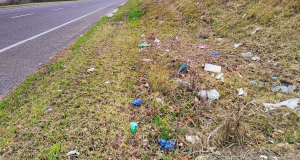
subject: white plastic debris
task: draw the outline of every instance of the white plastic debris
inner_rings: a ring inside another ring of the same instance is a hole
[[[219,79],[217,80],[222,79],[220,80],[224,82],[224,78],[223,75],[225,74],[222,73],[220,74],[217,76],[216,75],[216,79]]]
[[[140,50],[139,48],[139,52],[143,51],[144,49],[145,48],[141,48]]]
[[[260,155],[260,158],[264,159],[268,159],[268,157],[264,155]]]
[[[160,40],[159,39],[155,39],[154,43],[155,42],[156,43],[160,43]]]
[[[295,90],[296,88],[296,86],[294,85],[288,85],[290,86],[285,86],[281,87],[282,92],[285,93],[289,93]]]
[[[52,109],[50,107],[47,111],[50,112],[48,111],[52,111]]]
[[[215,75],[213,74],[211,75],[212,79]]]
[[[169,52],[171,50],[167,49],[166,48],[166,52]]]
[[[197,142],[198,140],[199,142],[199,137],[197,136],[189,136],[187,135],[185,136],[187,141],[191,142],[193,144]]]
[[[246,94],[243,90],[242,88],[238,88],[237,91],[238,89],[238,96],[242,96],[242,95]]]
[[[141,38],[145,37],[145,34],[143,34],[142,33]]]
[[[148,62],[153,61],[153,59],[143,59],[144,62]]]
[[[108,81],[106,81],[105,84],[110,84],[110,82]]]
[[[210,64],[205,64],[204,70],[206,71],[215,72],[219,72],[220,74],[221,70],[221,66],[214,65]]]
[[[242,55],[240,56],[245,57],[252,57],[254,55],[250,52],[245,52],[240,54]]]
[[[242,75],[238,73],[237,73],[239,77],[243,78],[242,77]]]
[[[58,90],[58,92],[61,92],[63,90]]]
[[[267,103],[263,103],[263,104],[266,108],[266,111],[268,111],[268,109],[272,110],[282,106],[286,106],[291,109],[294,109],[298,106],[299,98],[294,98],[296,99],[290,99],[286,101],[281,102],[276,104]]]
[[[218,100],[220,95],[219,94],[217,90],[214,89],[210,91],[203,90],[199,92],[198,91],[198,96],[202,99],[204,100],[208,98],[210,100]]]
[[[242,45],[244,44],[242,43],[237,43],[239,44],[234,44],[234,47],[237,48]]]
[[[256,56],[252,57],[252,60],[257,61],[261,60],[260,59],[260,57]]]
[[[180,37],[176,36],[176,40],[180,39],[178,38]]]
[[[159,21],[159,24],[161,24],[165,22],[166,21]]]
[[[224,40],[224,38],[218,38],[215,40],[220,41]]]
[[[245,14],[241,17],[243,18],[247,15]]]
[[[73,151],[71,151],[67,153],[68,156],[75,155],[79,155],[79,152],[75,150]]]
[[[162,99],[160,98],[156,98],[157,103],[158,102],[162,102]]]
[[[199,17],[202,19],[205,17],[203,16]]]
[[[252,31],[252,34],[254,34],[259,30],[263,28],[259,27],[255,29]]]
[[[177,80],[177,82],[181,83],[186,86],[189,86],[189,88],[191,84],[189,82],[181,80]]]
[[[86,71],[90,72],[94,71],[94,68],[91,68]]]

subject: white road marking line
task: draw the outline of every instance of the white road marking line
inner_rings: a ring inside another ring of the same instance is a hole
[[[113,5],[121,2],[122,1],[115,3],[114,3],[99,9],[89,13],[85,15],[80,17],[68,22],[56,27],[51,29],[39,34],[24,40],[19,42],[7,47],[0,50],[0,53],[10,49],[17,46],[22,44],[28,41],[32,40],[48,33],[55,30],[67,25],[78,20],[90,15],[99,11]]]
[[[36,13],[32,13],[28,14],[22,15],[11,17],[12,18],[17,18],[31,15],[35,14]]]
[[[53,9],[52,11],[60,10],[64,8],[56,8],[58,9]]]
[[[71,7],[75,7],[79,5],[73,5],[75,6],[71,6]]]

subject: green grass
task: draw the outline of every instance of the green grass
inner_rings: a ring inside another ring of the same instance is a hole
[[[238,1],[227,2],[206,0],[198,4],[196,0],[188,1],[181,0],[149,1],[130,0],[112,17],[102,17],[100,21],[74,43],[70,49],[68,56],[54,64],[50,64],[44,69],[26,79],[24,83],[0,102],[0,116],[1,120],[0,131],[0,159],[68,159],[66,152],[76,150],[80,152],[79,159],[130,159],[134,158],[145,159],[189,159],[197,157],[201,152],[216,146],[224,158],[251,156],[257,159],[263,150],[266,155],[295,158],[294,152],[299,143],[299,113],[283,108],[265,114],[262,102],[275,103],[288,99],[299,97],[299,53],[297,28],[298,20],[297,5],[293,6],[285,1]],[[205,72],[201,65],[206,63],[221,65],[225,80],[224,82],[211,77],[211,73]],[[216,89],[220,94],[220,99],[210,103],[197,97],[197,91]],[[175,149],[168,152],[162,152],[156,142],[162,138],[178,140]],[[287,94],[271,91],[272,85],[296,84],[297,88],[294,92]],[[250,51],[262,59],[258,62],[240,57],[240,53]],[[201,141],[193,145],[185,139],[185,135],[197,135]],[[129,122],[140,122],[134,136],[130,131]],[[190,64],[187,71],[178,74],[178,68],[185,63]],[[265,87],[250,86],[249,81],[265,82]],[[138,107],[130,104],[134,99],[143,99],[142,105]],[[243,88],[247,95],[242,97],[237,97],[237,88]],[[277,146],[277,143],[288,143],[289,151]],[[178,79],[192,83],[190,87],[177,83]],[[152,45],[139,51],[140,43],[149,43]],[[219,51],[221,56],[210,56],[208,51]],[[209,35],[207,40],[198,38],[198,34]],[[255,34],[250,33],[257,27],[264,28]],[[236,43],[244,43],[244,45],[236,49],[232,46]],[[196,49],[200,45],[206,45],[206,50]],[[142,58],[153,59],[153,62],[143,62]],[[270,79],[270,75],[280,77],[275,81]],[[153,42],[156,38],[162,42],[158,45]],[[220,42],[215,39],[221,37],[226,38]],[[95,68],[94,72],[86,72],[90,68]],[[161,98],[164,102],[157,102],[155,98]],[[146,38],[141,38],[141,34],[145,34]],[[151,87],[145,88],[146,82]],[[247,13],[244,19],[240,16]],[[208,156],[216,155],[207,152]],[[165,21],[161,25],[158,21]],[[239,77],[236,72],[244,76]],[[232,68],[238,68],[237,72]],[[110,84],[104,83],[110,80]],[[279,129],[283,133],[277,133]],[[249,103],[254,100],[260,101]]]

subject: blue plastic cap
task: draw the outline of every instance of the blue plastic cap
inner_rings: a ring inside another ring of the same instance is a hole
[[[158,144],[161,146],[165,146],[166,144],[166,140],[164,139],[162,139],[158,141]]]
[[[187,64],[182,65],[179,69],[179,72],[183,71],[183,69],[184,69],[188,66],[190,65]]]

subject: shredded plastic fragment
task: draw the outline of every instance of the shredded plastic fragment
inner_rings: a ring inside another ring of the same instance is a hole
[[[193,144],[197,142],[198,140],[199,142],[199,137],[197,136],[189,136],[187,135],[185,136],[187,141],[191,142]]]
[[[143,100],[138,99],[140,100],[136,100],[132,101],[132,104],[136,106],[137,106],[141,105],[142,101]]]
[[[250,84],[252,84],[260,87],[264,85],[265,85],[265,84],[261,82],[257,83],[259,82],[250,81]]]
[[[145,34],[143,34],[142,33],[141,38],[145,37]]]
[[[287,86],[274,86],[273,85],[272,90],[277,91],[282,90],[283,93],[289,93],[295,90],[296,88],[296,86],[294,85],[291,85]]]
[[[190,66],[187,64],[182,65],[179,69],[179,72],[183,71],[187,66]]]
[[[260,158],[264,159],[268,159],[268,157],[264,155],[260,155]]]
[[[237,48],[242,45],[244,44],[242,43],[237,43],[239,44],[234,44],[234,47]]]
[[[159,24],[161,24],[165,22],[166,21],[159,21]]]
[[[90,72],[94,71],[94,68],[91,68],[86,71]]]
[[[224,40],[224,38],[218,38],[215,40],[220,41]]]
[[[154,43],[155,42],[156,43],[160,43],[160,40],[159,39],[155,39]]]
[[[238,89],[238,96],[244,96],[242,95],[246,94],[243,90],[242,88],[238,88],[237,91]]]
[[[221,72],[221,66],[214,65],[210,64],[205,64],[204,70],[206,71],[215,72]]]
[[[138,123],[134,122],[130,122],[130,125],[132,134],[134,134],[136,129],[137,129],[138,125]]]
[[[158,143],[161,147],[162,145],[162,150],[166,151],[167,150],[173,149],[175,145],[176,141],[177,140],[171,140],[167,141],[164,139],[160,139],[162,140],[158,141]]]
[[[250,52],[245,52],[240,54],[242,55],[240,56],[245,57],[252,57],[254,55]]]
[[[201,49],[205,49],[205,46],[200,46],[197,48]]]
[[[217,90],[214,89],[210,91],[203,90],[199,92],[198,91],[198,95],[201,99],[206,100],[207,98],[211,101],[214,100],[218,100],[220,95]]]
[[[260,57],[256,56],[252,57],[252,60],[257,61],[261,60],[260,59]]]
[[[106,81],[105,84],[110,84],[110,82],[108,81]]]
[[[291,99],[275,104],[268,103],[264,103],[262,104],[266,107],[266,111],[275,109],[282,106],[287,106],[289,108],[294,110],[298,105],[299,99],[300,98],[294,98],[296,99]]]
[[[210,52],[210,55],[219,55],[219,52]]]
[[[148,62],[153,61],[153,59],[143,59],[144,62]]]
[[[275,80],[279,77],[275,77],[271,75],[269,76],[274,80]]]
[[[67,153],[68,156],[75,155],[79,155],[79,152],[75,150],[71,151]]]
[[[143,43],[138,46],[140,47],[146,47],[151,45],[149,44]]]
[[[181,83],[185,86],[186,86],[190,87],[191,85],[189,82],[181,80],[177,80],[177,82]]]
[[[259,27],[255,29],[252,31],[252,34],[254,34],[259,30],[263,28]]]
[[[220,80],[224,82],[224,78],[223,75],[225,74],[222,73],[220,74],[217,76],[216,75],[216,79],[219,79],[217,80],[222,79]]]

